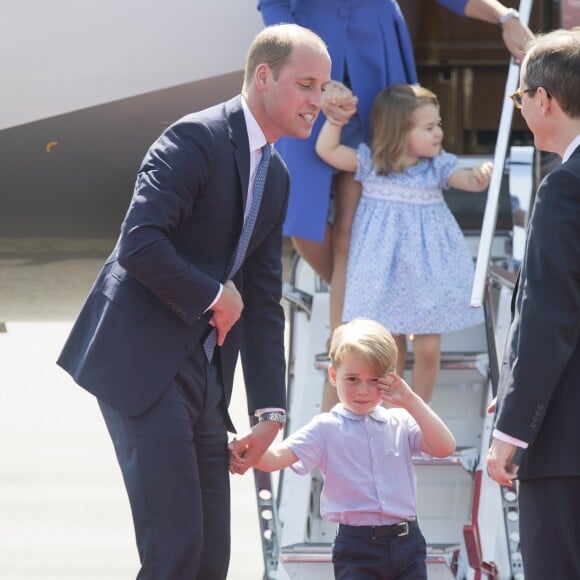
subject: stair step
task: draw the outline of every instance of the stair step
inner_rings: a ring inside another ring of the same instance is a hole
[[[286,562],[331,562],[332,548],[332,543],[298,543],[281,547],[281,561]],[[429,544],[427,547],[427,562],[449,562],[460,549],[460,544]]]
[[[487,373],[488,362],[489,358],[487,353],[466,353],[445,352],[441,353],[440,370],[450,370],[454,371],[465,370],[470,370],[479,371],[484,377]],[[317,370],[327,370],[330,363],[330,359],[326,351],[316,355],[314,365]],[[406,370],[412,370],[414,362],[414,356],[411,351],[407,357],[405,365]]]
[[[480,372],[483,370],[487,371],[488,362],[489,358],[487,353],[473,353],[451,352],[442,352],[440,362],[440,370],[476,370]],[[408,352],[405,365],[406,370],[412,370],[414,363],[414,352]]]
[[[283,546],[280,551],[280,561],[285,562],[331,562],[332,552],[332,543],[298,543],[287,546]]]
[[[310,316],[312,307],[313,299],[312,295],[305,292],[295,287],[288,283],[283,283],[283,298],[289,302],[292,306],[298,310],[306,313],[308,317]]]
[[[334,577],[332,563],[332,543],[300,543],[282,547],[280,554],[280,564],[291,579],[317,578],[319,580],[330,580]],[[427,556],[426,560],[428,580],[455,580],[455,569],[460,547],[457,543],[447,545],[439,545],[427,546]]]
[[[460,465],[468,471],[472,471],[477,464],[479,457],[479,450],[473,447],[458,447],[453,454],[448,457],[443,458],[429,457],[423,457],[417,456],[413,457],[413,462],[415,466],[423,465],[428,466],[437,466],[446,465],[455,466]]]

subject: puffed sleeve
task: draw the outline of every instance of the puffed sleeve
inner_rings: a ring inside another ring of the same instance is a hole
[[[442,151],[440,155],[433,159],[433,165],[437,179],[438,187],[444,189],[448,188],[448,182],[451,174],[457,170],[458,166],[458,159],[456,155],[443,151]]]
[[[357,168],[355,174],[354,179],[362,183],[369,175],[372,171],[372,161],[371,150],[365,143],[361,143],[357,149]]]

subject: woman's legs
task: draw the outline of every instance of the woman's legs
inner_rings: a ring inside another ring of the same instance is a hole
[[[330,326],[331,334],[342,321],[342,316],[346,279],[346,273],[352,224],[361,194],[361,186],[359,182],[355,181],[353,173],[341,172],[334,176],[335,208],[334,222],[332,226],[327,225],[324,240],[320,242],[298,238],[292,238],[293,245],[302,258],[306,261],[323,280],[330,284],[329,298],[330,302]],[[327,411],[338,402],[336,391],[327,381],[324,388],[322,404],[322,411]]]
[[[327,284],[331,283],[333,268],[332,241],[332,231],[331,226],[327,224],[324,239],[322,242],[293,237],[291,238],[294,247],[298,253],[314,270],[317,275],[324,280]]]
[[[413,390],[427,403],[431,400],[434,390],[440,366],[440,358],[441,338],[441,334],[430,334],[428,335],[415,335],[413,339],[414,362],[413,373]]]
[[[354,174],[346,172],[341,172],[334,177],[335,188],[335,214],[332,235],[333,266],[330,290],[330,328],[332,332],[342,322],[347,266],[350,244],[352,226],[357,207],[361,196],[361,183],[354,180]]]
[[[334,176],[335,200],[335,213],[332,231],[332,244],[333,266],[329,295],[330,305],[330,326],[331,334],[342,321],[346,280],[346,275],[352,225],[357,206],[361,195],[361,186],[359,182],[355,181],[353,173],[341,172]],[[322,412],[330,410],[338,401],[336,390],[327,380],[324,386],[322,405]]]

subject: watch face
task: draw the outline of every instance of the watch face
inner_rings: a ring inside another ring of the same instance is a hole
[[[282,413],[276,412],[266,412],[261,415],[259,419],[261,421],[268,420],[277,422],[281,424],[282,425],[284,425],[286,421],[286,415]]]

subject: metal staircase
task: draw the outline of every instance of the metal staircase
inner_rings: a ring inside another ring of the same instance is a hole
[[[509,171],[497,170],[506,166],[507,145],[513,111],[509,102],[502,112],[494,164],[495,168],[487,197],[481,231],[464,231],[468,244],[477,260],[471,306],[484,308],[486,322],[477,327],[443,336],[440,374],[431,405],[453,432],[459,447],[453,456],[443,460],[416,460],[418,517],[428,544],[428,580],[472,579],[523,580],[518,527],[517,490],[502,490],[486,475],[485,460],[494,418],[485,411],[497,389],[500,358],[510,320],[510,305],[514,279],[513,268],[523,245],[524,232],[512,230],[510,212],[509,231],[496,226],[501,208],[500,194],[512,194],[518,194],[523,210],[529,207],[533,181],[533,149],[512,147]],[[264,579],[332,580],[331,547],[337,526],[321,520],[319,508],[321,480],[317,473],[302,477],[289,470],[283,470],[274,486],[275,476],[256,471],[255,476],[265,567]],[[328,320],[329,304],[328,288],[299,257],[295,255],[290,282],[283,290],[288,310],[288,421],[285,432],[293,432],[320,412],[327,363],[324,358],[330,333]],[[516,89],[518,70],[512,62],[506,84],[505,97]],[[525,23],[529,18],[532,0],[521,0],[520,16]],[[413,366],[411,347],[407,367]],[[466,165],[482,160],[464,159]]]
[[[494,234],[484,296],[486,323],[476,327],[443,336],[441,369],[432,405],[454,433],[458,446],[455,456],[442,460],[417,460],[415,466],[418,482],[418,516],[428,544],[428,568],[430,580],[468,579],[522,579],[518,526],[517,495],[512,491],[503,491],[487,477],[484,464],[493,418],[486,411],[499,375],[499,346],[504,344],[510,315],[509,308],[514,279],[511,269],[512,231],[497,230]],[[332,579],[331,546],[337,527],[321,519],[319,509],[321,481],[319,475],[300,476],[286,469],[278,477],[255,470],[256,489],[264,557],[265,579]],[[319,412],[328,361],[325,355],[330,331],[328,322],[329,302],[328,288],[299,257],[295,255],[290,282],[283,287],[289,322],[288,351],[288,391],[289,419],[286,432],[293,432]],[[509,183],[509,191],[532,191],[532,150],[512,150],[512,158],[518,160],[503,183]],[[467,234],[466,239],[474,254],[479,246],[479,236]],[[411,348],[406,368],[412,368],[413,357]]]
[[[441,371],[432,405],[452,429],[458,443],[458,451],[449,459],[415,460],[418,483],[418,514],[423,532],[428,542],[428,567],[430,579],[445,580],[467,576],[468,565],[463,538],[463,525],[469,521],[472,507],[473,481],[482,445],[482,427],[487,402],[488,368],[484,329],[482,325],[466,333],[451,333],[444,337]],[[280,476],[276,510],[272,504],[266,505],[268,514],[277,513],[278,524],[266,518],[262,530],[279,536],[273,539],[269,534],[264,544],[268,551],[266,578],[332,579],[331,546],[337,527],[321,519],[319,509],[321,481],[316,473],[309,476],[300,476],[286,469]],[[289,359],[289,430],[294,431],[319,412],[327,364],[324,356],[315,356],[325,352],[329,333],[328,320],[328,292],[305,263],[296,258],[291,285],[284,289],[288,299],[291,332]],[[274,563],[276,545],[279,549],[277,568]],[[503,252],[504,244],[500,241],[496,246]],[[412,351],[408,361],[409,369],[412,364]],[[259,474],[261,478],[271,478],[266,474]],[[269,498],[277,495],[268,493]]]

